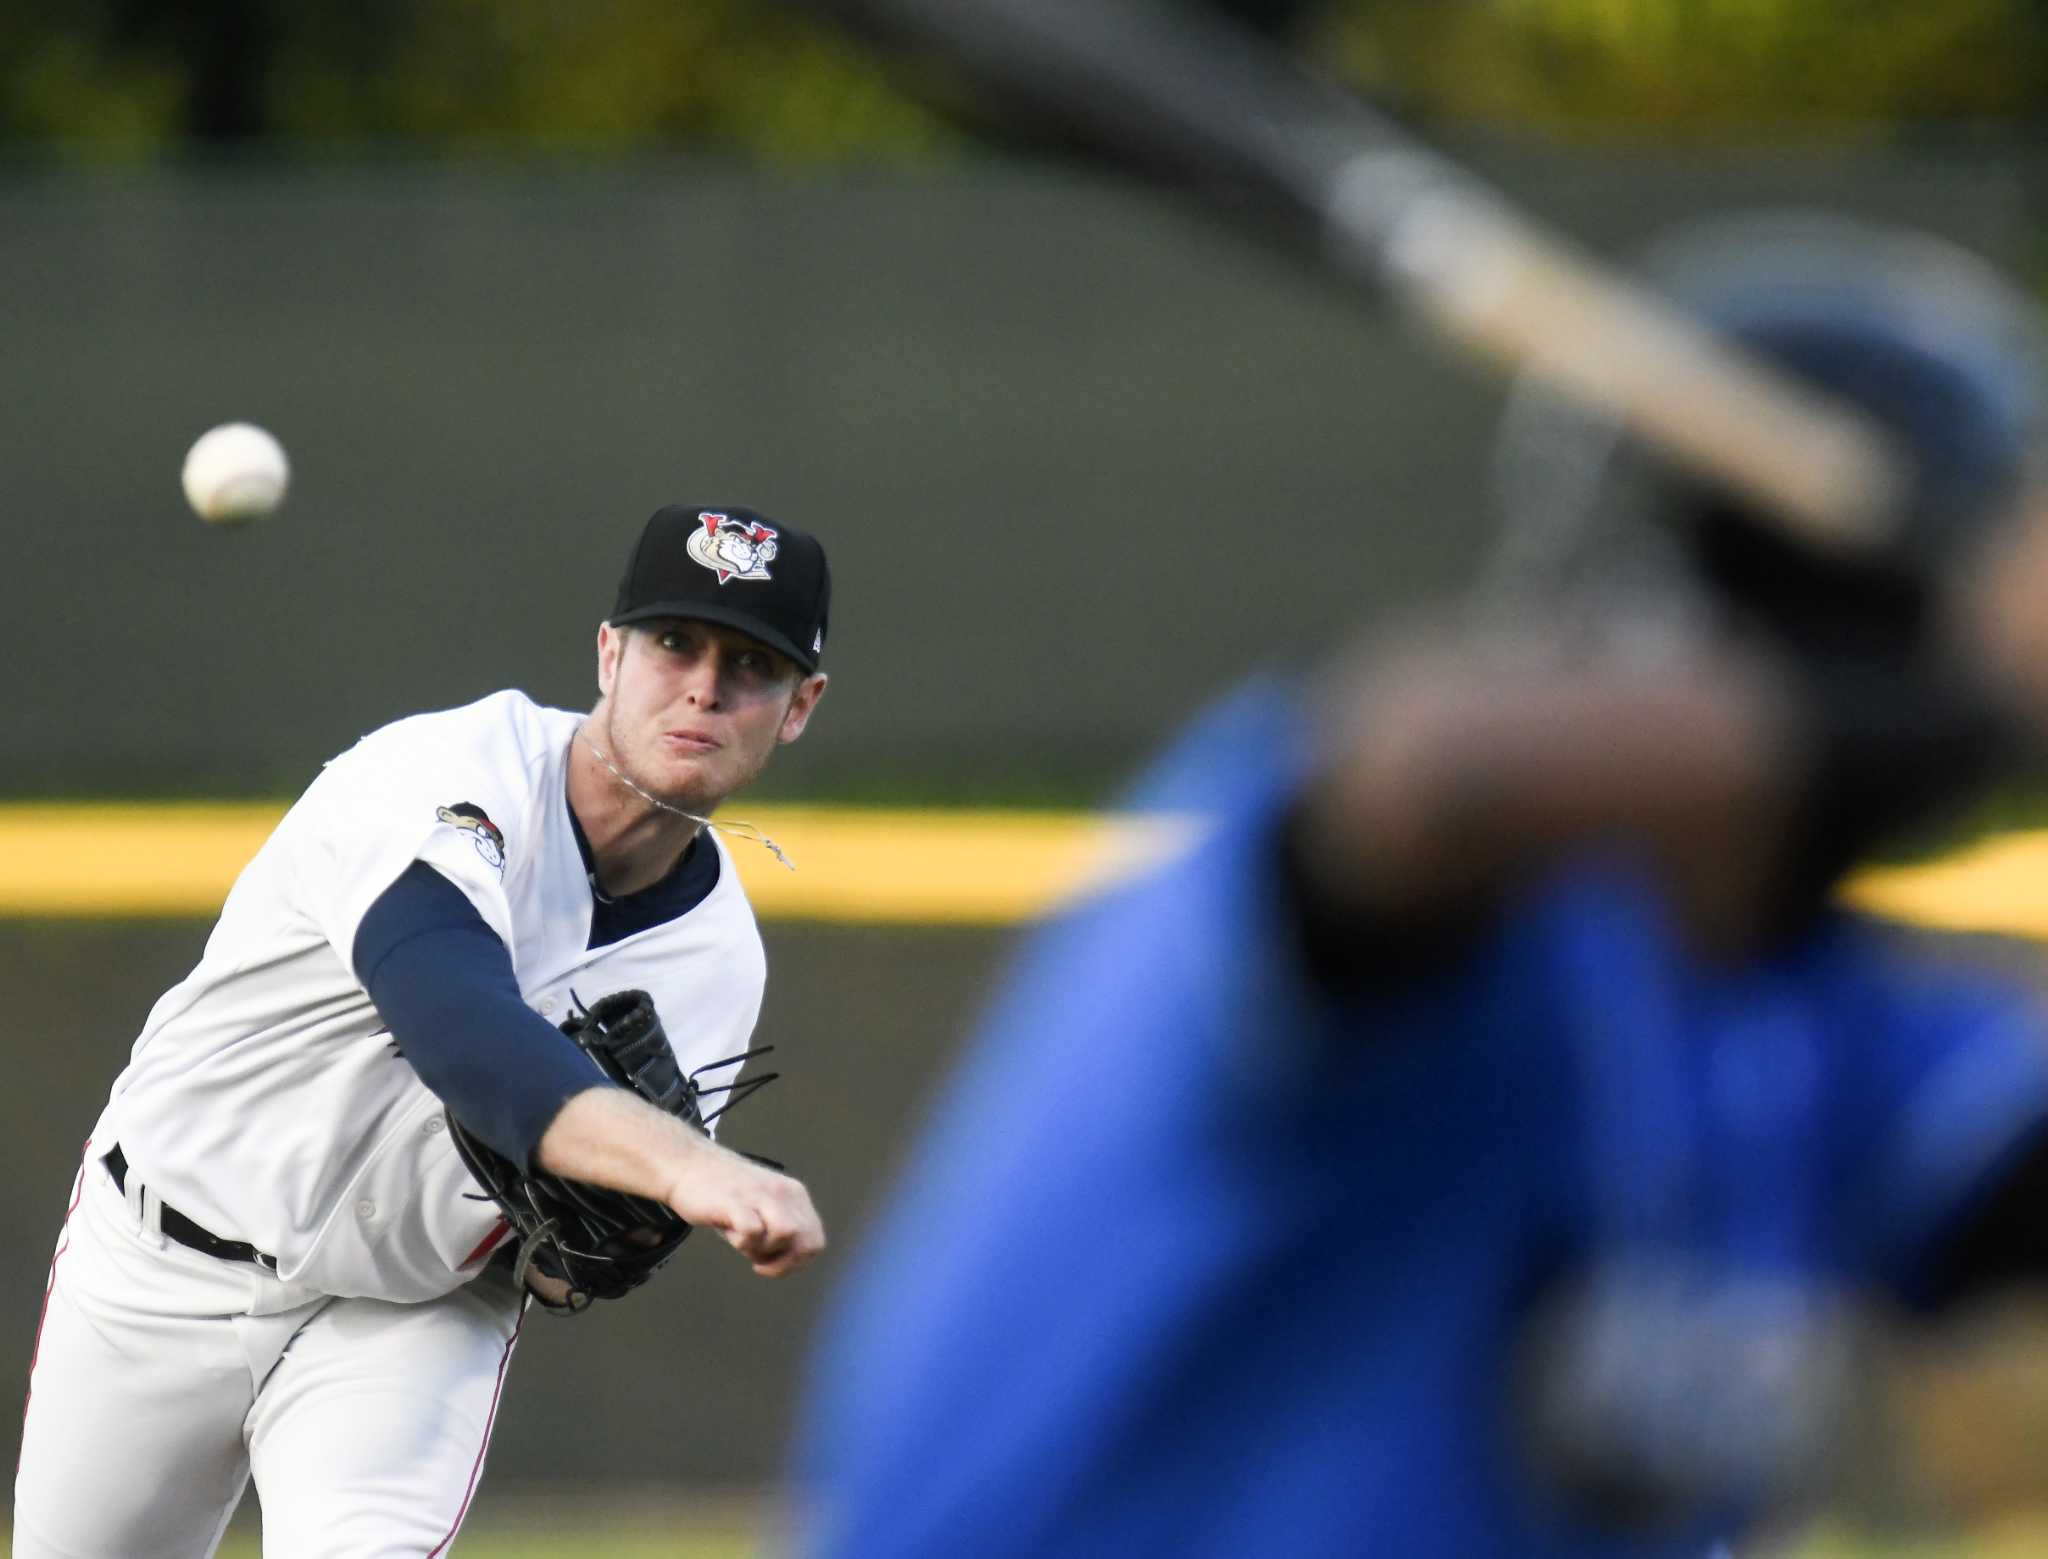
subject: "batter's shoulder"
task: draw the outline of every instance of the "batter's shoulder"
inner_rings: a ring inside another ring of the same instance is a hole
[[[1863,1015],[1862,1028],[1906,1032],[1964,1031],[2001,1027],[2016,1022],[2040,1027],[2048,998],[2031,951],[1998,939],[1947,936],[1849,911],[1832,912],[1815,936],[1812,963],[1819,987],[1834,997],[1838,1007]]]

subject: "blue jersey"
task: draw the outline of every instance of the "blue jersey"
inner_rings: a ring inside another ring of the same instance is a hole
[[[1910,1289],[1917,1265],[2001,1152],[2048,1113],[2048,1052],[2017,992],[1915,960],[1883,929],[1839,915],[1769,961],[1726,971],[1687,956],[1651,877],[1622,858],[1575,861],[1513,903],[1457,958],[1339,1002],[1309,981],[1286,929],[1276,829],[1290,781],[1275,766],[1204,845],[1165,870],[1071,916],[1041,936],[1014,974],[826,1333],[800,1470],[813,1504],[812,1552],[821,1556],[1118,1555],[1685,1556],[1696,1559],[1723,1521],[1623,1532],[1566,1509],[1533,1473],[1512,1426],[1507,1389],[1534,1305],[1561,1280],[1621,1248],[1673,1254],[1697,1269],[1793,1287]]]

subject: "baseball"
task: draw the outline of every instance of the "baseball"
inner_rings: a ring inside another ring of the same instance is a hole
[[[192,508],[201,518],[212,524],[235,524],[262,517],[275,509],[284,497],[289,481],[289,464],[283,448],[271,433],[244,421],[214,427],[199,438],[187,453],[182,472],[183,489]]]

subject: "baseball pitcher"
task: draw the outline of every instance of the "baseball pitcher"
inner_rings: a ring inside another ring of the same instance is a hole
[[[598,703],[587,715],[543,707],[514,691],[387,725],[328,763],[236,881],[196,968],[154,1007],[89,1139],[56,1252],[31,1371],[15,1503],[15,1555],[209,1555],[252,1477],[262,1496],[266,1552],[292,1555],[439,1554],[450,1544],[477,1487],[509,1357],[531,1303],[572,1312],[642,1282],[693,1226],[716,1230],[761,1276],[783,1276],[822,1250],[824,1230],[802,1183],[715,1142],[706,1127],[746,1052],[762,999],[765,959],[751,910],[711,813],[805,730],[823,692],[830,575],[818,540],[746,509],[667,506],[652,516],[631,552],[611,616],[597,632]]]

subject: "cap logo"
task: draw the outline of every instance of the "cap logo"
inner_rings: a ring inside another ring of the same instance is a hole
[[[777,556],[777,530],[764,524],[739,520],[721,512],[700,512],[701,529],[691,534],[685,548],[693,560],[716,573],[720,586],[733,579],[766,581],[772,577],[767,565]]]
[[[436,816],[440,821],[470,833],[477,852],[488,864],[502,874],[506,859],[505,840],[501,830],[489,818],[481,807],[469,802],[459,802],[451,806],[437,807]]]

